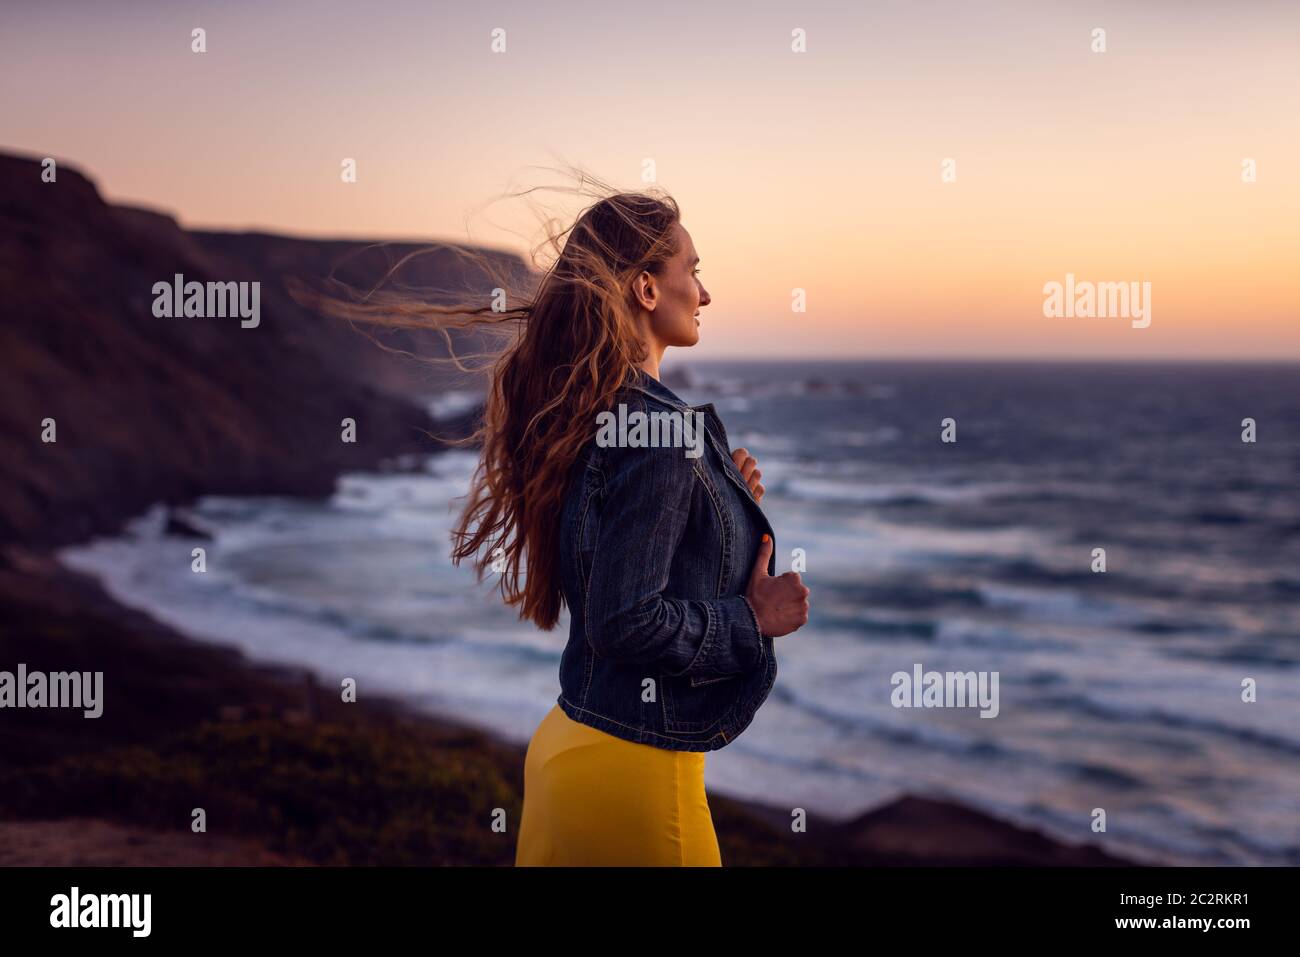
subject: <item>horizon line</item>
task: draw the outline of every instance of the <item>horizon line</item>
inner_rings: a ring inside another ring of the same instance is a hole
[[[1145,365],[1300,365],[1300,357],[1261,357],[1255,356],[1206,358],[1173,356],[1159,357],[1072,356],[1049,355],[1027,356],[988,355],[984,356],[911,355],[890,356],[864,355],[846,357],[842,355],[826,356],[819,355],[770,357],[761,355],[740,355],[695,357],[675,356],[665,353],[664,363],[674,359],[687,359],[691,362],[753,362],[845,364],[861,362],[934,363],[1081,364]]]

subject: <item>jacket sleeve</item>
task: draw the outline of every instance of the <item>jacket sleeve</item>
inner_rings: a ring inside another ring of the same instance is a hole
[[[667,675],[701,677],[733,676],[757,666],[765,655],[754,611],[744,595],[714,599],[683,599],[664,596],[673,557],[683,540],[697,479],[694,469],[701,460],[686,457],[684,448],[605,448],[605,495],[587,592],[586,631],[594,652],[603,657],[659,666]]]

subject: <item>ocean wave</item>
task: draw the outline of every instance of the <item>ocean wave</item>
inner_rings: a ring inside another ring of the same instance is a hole
[[[817,589],[831,592],[836,603],[859,608],[897,608],[909,611],[947,609],[976,609],[986,607],[986,601],[977,588],[972,585],[939,581],[889,578],[868,582],[830,582],[818,584]]]
[[[426,410],[433,419],[440,421],[459,417],[473,411],[483,405],[485,396],[483,390],[447,390],[426,400],[425,405]]]
[[[1092,763],[1067,761],[1058,763],[1058,768],[1082,778],[1091,783],[1127,790],[1137,790],[1146,786],[1147,782],[1138,776],[1112,766]]]
[[[901,435],[900,429],[890,426],[883,426],[872,429],[842,430],[831,430],[820,433],[819,439],[828,444],[842,447],[867,448],[883,445],[897,441]]]
[[[942,648],[956,646],[1001,651],[1030,651],[1035,652],[1056,651],[1068,654],[1077,650],[1076,645],[1070,642],[1045,636],[1037,631],[1029,632],[1018,631],[1007,623],[988,623],[957,618],[938,621],[935,643]]]
[[[1101,720],[1133,726],[1144,723],[1166,727],[1209,733],[1240,744],[1248,744],[1294,756],[1300,756],[1300,740],[1273,732],[1228,724],[1217,720],[1173,713],[1161,708],[1146,706],[1123,707],[1100,701],[1084,693],[1075,692],[1043,696],[1035,705],[1070,710]]]
[[[951,732],[917,722],[899,723],[887,723],[872,718],[867,714],[837,709],[826,704],[824,696],[815,696],[797,691],[790,685],[777,684],[771,693],[774,698],[838,731],[858,736],[867,736],[900,748],[927,748],[965,757],[994,758],[1008,757],[1024,753],[989,739]]]
[[[851,479],[830,479],[808,476],[797,476],[786,479],[783,492],[793,497],[821,503],[864,504],[889,506],[942,505],[969,502],[981,502],[995,494],[1008,494],[1008,490],[1022,487],[1014,483],[983,483],[963,485],[939,485],[887,483],[883,484]]]

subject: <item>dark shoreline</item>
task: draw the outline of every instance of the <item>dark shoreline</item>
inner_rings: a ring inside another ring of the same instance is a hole
[[[324,694],[303,671],[255,665],[234,649],[198,642],[112,600],[93,579],[64,568],[46,551],[12,546],[0,552],[0,604],[8,612],[0,633],[5,668],[24,662],[30,670],[106,670],[104,715],[89,726],[79,712],[15,709],[0,727],[0,816],[7,837],[0,864],[287,864],[512,865],[514,832],[494,833],[489,825],[495,808],[504,808],[507,823],[520,819],[524,748],[479,729],[417,712],[398,700],[368,696],[350,706]],[[790,833],[788,810],[712,794],[709,798],[726,865],[871,866],[1132,866],[1093,845],[1072,846],[952,802],[908,795],[840,824],[809,814],[806,834]],[[196,806],[208,813],[209,834],[191,835],[188,814]],[[102,642],[113,648],[109,671],[96,647]]]

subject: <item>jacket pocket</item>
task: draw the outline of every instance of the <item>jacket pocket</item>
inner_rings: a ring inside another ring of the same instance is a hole
[[[695,675],[691,676],[689,682],[691,687],[693,688],[725,681],[731,680],[739,676],[739,673],[734,674],[710,677]]]
[[[680,677],[660,675],[660,691],[663,705],[665,728],[668,733],[695,733],[708,732],[717,726],[734,702],[737,693],[735,684],[726,684],[727,679],[704,679],[704,686],[693,686],[691,682]]]

